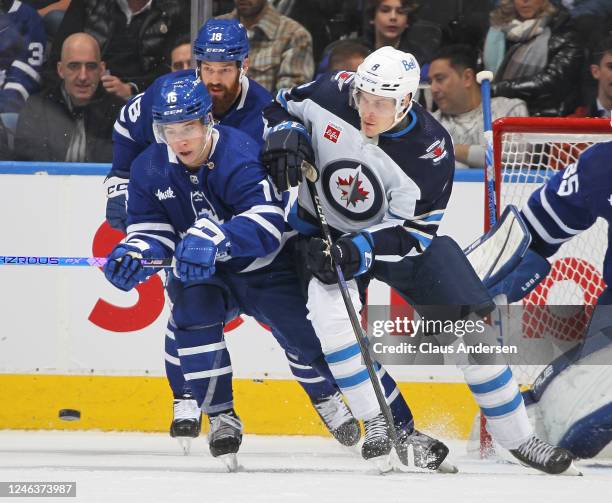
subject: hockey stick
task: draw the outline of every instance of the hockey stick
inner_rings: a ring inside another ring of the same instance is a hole
[[[338,281],[338,287],[341,293],[359,348],[379,405],[386,422],[390,436],[397,453],[400,457],[398,446],[399,440],[391,411],[381,387],[371,356],[368,350],[368,342],[363,333],[358,317],[351,300],[346,280],[333,252],[333,241],[321,203],[315,183],[317,176],[316,169],[304,160],[301,168],[307,180],[308,189],[316,211],[319,225],[323,234],[324,239],[332,252],[332,260]]]
[[[491,81],[493,78],[493,73],[489,71],[481,71],[476,76],[477,81],[481,86],[481,97],[483,114],[484,136],[486,147],[485,163],[486,171],[487,200],[489,219],[489,226],[494,226],[497,220],[497,202],[493,152],[493,138],[492,125],[491,102]]]
[[[104,257],[66,257],[44,256],[0,256],[0,266],[6,265],[21,266],[34,266],[38,265],[45,266],[85,266],[102,267],[107,263],[108,259]],[[172,266],[172,258],[164,258],[162,259],[141,259],[142,266],[150,268],[167,268]]]

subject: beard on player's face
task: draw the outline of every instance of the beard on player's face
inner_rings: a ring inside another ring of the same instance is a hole
[[[230,108],[237,98],[240,91],[240,83],[238,78],[234,83],[229,86],[221,83],[207,84],[207,88],[212,99],[213,105],[213,111],[215,114],[224,113]]]

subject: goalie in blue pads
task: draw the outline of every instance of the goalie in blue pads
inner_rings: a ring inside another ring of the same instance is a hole
[[[488,277],[484,273],[495,253],[473,250],[467,255],[472,262],[480,264],[480,273],[491,294],[503,298],[508,303],[520,301],[544,280],[551,267],[547,259],[575,236],[588,229],[600,218],[608,222],[608,243],[603,266],[603,277],[606,287],[600,294],[583,342],[548,366],[536,381],[536,387],[526,395],[530,413],[535,419],[536,429],[553,442],[557,442],[579,457],[593,457],[612,441],[612,398],[610,383],[612,376],[612,353],[610,349],[612,326],[612,293],[610,289],[612,278],[612,249],[610,245],[612,236],[612,174],[610,169],[612,158],[612,141],[593,145],[581,154],[577,162],[556,173],[546,184],[535,190],[518,216],[526,232],[529,246],[513,254],[499,273]],[[597,340],[597,351],[593,350],[593,342]]]

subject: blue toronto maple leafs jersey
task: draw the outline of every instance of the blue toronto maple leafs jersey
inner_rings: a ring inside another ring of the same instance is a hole
[[[123,178],[129,178],[130,166],[137,155],[156,140],[153,130],[151,110],[155,98],[159,93],[163,82],[170,76],[195,76],[194,70],[184,70],[159,77],[145,92],[131,98],[122,109],[114,125],[113,138],[113,159],[112,168],[109,176],[117,176]],[[215,121],[222,125],[229,126],[239,129],[251,137],[261,146],[263,142],[263,120],[262,109],[271,102],[272,97],[268,91],[252,80],[244,78],[240,95],[234,104],[222,117],[215,116]]]
[[[377,139],[367,139],[360,131],[360,119],[357,111],[350,103],[352,72],[340,72],[333,74],[325,74],[315,81],[289,90],[280,90],[275,102],[264,110],[269,132],[275,127],[283,127],[286,121],[298,121],[305,125],[310,134],[320,175],[317,186],[328,224],[339,233],[367,230],[373,237],[376,260],[397,261],[402,257],[422,253],[436,234],[451,193],[455,163],[452,141],[446,129],[418,104],[413,103],[404,128],[398,131],[381,134]],[[299,187],[298,204],[291,213],[289,223],[303,234],[316,229],[313,218],[315,211],[305,183]]]
[[[590,228],[600,216],[608,222],[608,246],[604,261],[604,280],[608,286],[612,285],[612,252],[610,246],[612,235],[610,224],[612,220],[612,141],[594,145],[581,154],[577,163],[568,165],[565,169],[557,173],[542,187],[534,192],[522,210],[523,215],[530,229],[533,240],[531,247],[540,254],[547,257],[552,256],[562,245],[576,235]]]
[[[218,259],[221,267],[237,272],[245,272],[257,269],[272,262],[287,237],[281,197],[275,190],[258,158],[260,148],[253,139],[234,128],[215,126],[213,133],[213,148],[207,163],[197,171],[189,171],[176,157],[167,145],[154,143],[134,160],[128,192],[128,226],[125,241],[141,249],[147,258],[171,257],[178,243],[185,233],[197,220],[208,219],[221,229],[230,243],[229,256]]]
[[[3,37],[14,36],[18,33],[21,37],[22,49],[5,69],[0,70],[0,113],[18,113],[30,95],[40,90],[40,84],[41,80],[40,71],[42,67],[46,43],[46,34],[42,20],[36,11],[30,6],[15,0],[9,8],[7,13],[12,30],[3,31],[0,35],[3,47],[10,42]]]

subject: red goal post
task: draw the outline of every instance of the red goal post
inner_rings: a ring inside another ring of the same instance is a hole
[[[498,216],[507,204],[514,204],[520,209],[535,189],[543,184],[556,172],[577,161],[579,154],[595,143],[612,140],[612,130],[609,119],[573,118],[513,118],[498,119],[493,125],[493,138],[496,202],[496,208]],[[530,339],[529,344],[552,337],[556,346],[569,347],[577,342],[590,317],[592,306],[605,286],[602,278],[603,260],[607,244],[606,222],[598,221],[593,227],[564,244],[556,254],[549,258],[552,265],[551,273],[534,291],[521,302],[524,308],[521,320],[513,320],[514,324],[507,332],[512,336]],[[542,362],[522,362],[518,365],[512,365],[513,372],[522,386],[530,386],[545,366]],[[490,438],[481,420],[480,437],[480,451],[483,456],[490,448]],[[572,316],[562,318],[555,312],[554,305],[577,306]],[[485,207],[485,231],[490,228],[488,214]],[[489,196],[485,182],[485,206]],[[529,306],[540,306],[531,310]]]

